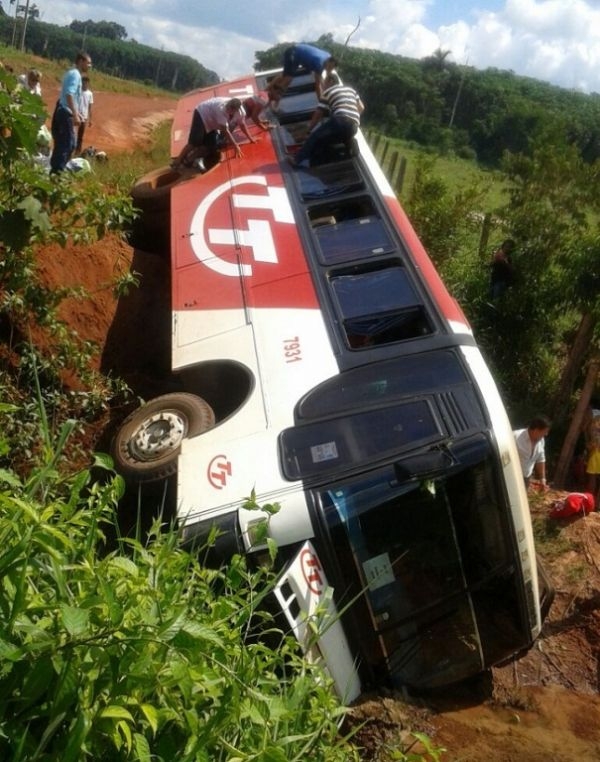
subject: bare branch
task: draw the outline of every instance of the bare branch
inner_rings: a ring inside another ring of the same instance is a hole
[[[348,35],[346,39],[344,44],[344,48],[346,48],[352,36],[356,33],[359,28],[361,23],[361,19],[359,15],[358,20],[356,25],[353,29]]]

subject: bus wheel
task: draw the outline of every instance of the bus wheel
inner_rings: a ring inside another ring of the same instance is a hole
[[[166,258],[170,256],[170,236],[171,232],[169,211],[158,211],[153,213],[149,212],[141,212],[132,223],[127,233],[127,241],[132,248],[145,252],[162,256]]]
[[[135,411],[127,417],[116,434],[111,447],[116,469],[127,481],[139,483],[155,481],[167,478],[176,472],[178,457],[183,439],[203,433],[215,425],[215,417],[212,408],[201,398],[195,395],[186,393],[171,393],[153,399]]]
[[[134,206],[149,211],[170,210],[170,192],[173,187],[186,178],[185,172],[168,166],[164,166],[145,174],[136,181],[131,189],[130,194],[134,202]]]
[[[170,216],[171,212],[170,193],[172,188],[183,180],[188,178],[183,171],[166,166],[150,172],[139,178],[132,187],[130,193],[134,206],[138,211],[138,216],[133,222],[128,237],[129,244],[134,248],[154,254],[158,254],[168,256],[170,252]]]

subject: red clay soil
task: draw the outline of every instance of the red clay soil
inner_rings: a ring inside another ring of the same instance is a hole
[[[436,699],[408,700],[405,696],[386,694],[364,696],[355,704],[354,719],[367,722],[356,736],[364,748],[364,759],[372,762],[393,759],[385,753],[407,742],[406,729],[424,730],[436,746],[449,750],[440,758],[445,762],[600,762],[600,703],[599,690],[600,610],[600,514],[595,513],[560,525],[554,544],[540,547],[556,589],[556,598],[541,636],[531,652],[512,665],[497,670],[475,688],[457,688]],[[161,392],[161,378],[168,372],[170,327],[168,263],[153,255],[135,251],[113,236],[91,247],[51,248],[39,252],[39,264],[47,284],[82,285],[91,295],[90,301],[67,300],[62,309],[63,318],[84,338],[98,343],[97,368],[122,375],[142,397]],[[108,152],[112,161],[120,151],[134,151],[147,136],[149,126],[172,116],[173,100],[96,93],[95,118],[87,143]],[[140,288],[116,302],[110,286],[116,273],[131,268],[141,274]],[[532,510],[538,522],[547,522],[548,502],[558,495],[554,494],[533,504]],[[45,97],[52,95],[46,85]]]

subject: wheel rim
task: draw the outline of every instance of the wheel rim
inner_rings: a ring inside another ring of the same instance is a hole
[[[182,415],[172,411],[167,412],[162,411],[144,420],[131,437],[128,444],[131,455],[137,459],[145,461],[154,460],[174,451],[179,448],[185,436],[187,429],[187,421]]]

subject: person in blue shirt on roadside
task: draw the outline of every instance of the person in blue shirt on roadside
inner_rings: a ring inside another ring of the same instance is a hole
[[[76,132],[81,122],[78,105],[80,100],[82,88],[82,75],[88,71],[92,64],[91,57],[83,51],[77,54],[74,67],[68,70],[63,77],[60,95],[53,113],[51,125],[51,131],[54,144],[50,162],[50,174],[56,174],[64,171],[76,147]]]

